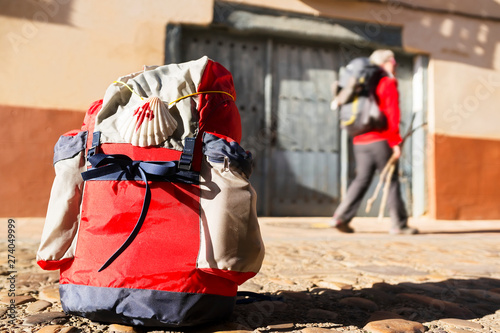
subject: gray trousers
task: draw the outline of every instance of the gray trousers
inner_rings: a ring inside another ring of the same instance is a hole
[[[356,163],[356,174],[355,178],[349,186],[345,198],[338,207],[334,214],[334,219],[339,220],[344,223],[348,223],[354,218],[374,176],[376,169],[380,173],[393,153],[386,140],[367,144],[362,144],[354,145],[354,155]],[[407,226],[408,215],[403,201],[401,196],[399,179],[398,178],[398,163],[396,163],[396,167],[392,176],[388,196],[387,203],[393,228],[403,228]]]

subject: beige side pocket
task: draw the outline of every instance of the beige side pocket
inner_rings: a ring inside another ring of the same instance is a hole
[[[80,214],[80,209],[83,187],[83,182],[81,174],[85,169],[84,152],[81,152],[71,158],[64,159],[57,162],[54,165],[56,175],[53,183],[44,227],[41,239],[41,243],[37,253],[37,261],[58,261],[73,258],[76,244],[76,236],[79,224]]]
[[[200,251],[197,262],[198,268],[213,268],[241,272],[259,272],[264,256],[264,246],[261,236],[256,211],[256,193],[246,176],[238,169],[228,163],[213,163],[204,158],[202,164],[200,180],[201,194],[200,202],[201,210],[201,242]]]

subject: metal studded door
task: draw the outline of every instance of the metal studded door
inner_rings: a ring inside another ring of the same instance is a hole
[[[254,154],[255,166],[251,181],[258,194],[258,215],[279,216],[330,216],[341,198],[341,178],[345,183],[354,176],[354,161],[343,154],[343,168],[348,172],[341,176],[341,150],[347,151],[346,147],[341,147],[341,133],[336,112],[331,111],[329,105],[332,98],[331,84],[337,77],[337,70],[350,60],[339,43],[317,43],[260,35],[243,34],[220,29],[182,26],[182,31],[173,47],[177,62],[193,60],[205,55],[222,64],[232,72],[237,94],[236,102],[241,114],[243,131],[242,146]],[[400,89],[402,93],[402,122],[405,129],[411,116],[411,79],[412,57],[400,57]],[[402,162],[402,180],[411,178],[411,167]],[[371,49],[357,49],[357,56],[369,56]],[[403,197],[407,198],[411,184],[403,182]],[[377,216],[378,206],[376,202],[369,216]],[[365,215],[363,202],[358,215]],[[369,194],[375,189],[373,184]],[[412,156],[408,152],[403,156]]]
[[[275,138],[271,148],[268,183],[270,196],[269,201],[271,214],[289,216],[330,216],[339,198],[339,168],[340,164],[339,149],[339,130],[337,113],[331,111],[329,106],[332,98],[331,85],[336,78],[334,70],[340,66],[340,53],[338,48],[318,45],[303,45],[282,41],[278,41],[273,44],[273,88],[272,101],[274,118]]]
[[[331,97],[331,83],[336,77],[335,69],[339,67],[339,51],[334,47],[308,46],[269,38],[236,34],[214,29],[184,28],[182,33],[180,61],[188,61],[206,55],[222,64],[232,72],[237,94],[237,104],[242,118],[243,132],[242,146],[254,154],[255,170],[251,180],[258,194],[258,210],[260,215],[318,216],[331,214],[339,197],[339,132],[337,116],[329,108]]]

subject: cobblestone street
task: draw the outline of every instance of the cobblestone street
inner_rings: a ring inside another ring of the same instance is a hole
[[[435,333],[500,332],[500,221],[439,221],[425,220],[410,222],[422,232],[413,236],[388,234],[388,221],[379,224],[376,219],[362,218],[353,221],[354,234],[344,234],[327,227],[327,218],[261,218],[261,228],[266,247],[266,257],[260,273],[239,289],[274,296],[274,299],[237,306],[229,321],[214,326],[193,328],[186,332],[301,332],[307,333],[334,332],[430,332]],[[45,272],[37,267],[34,258],[42,223],[41,219],[19,221],[16,242],[16,325],[9,324],[8,307],[11,299],[8,294],[10,284],[7,264],[8,250],[5,230],[0,231],[1,280],[0,301],[0,332],[157,332],[171,332],[165,330],[145,329],[97,323],[84,319],[65,315],[62,311],[57,291],[58,272]]]

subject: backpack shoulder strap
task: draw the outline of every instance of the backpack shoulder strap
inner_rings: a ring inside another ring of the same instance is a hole
[[[95,125],[96,117],[102,107],[103,101],[102,99],[96,101],[92,103],[84,118],[81,130],[88,132],[87,138],[86,151],[88,155],[89,150],[94,146],[93,143],[98,138],[94,138],[94,133],[93,133]]]

